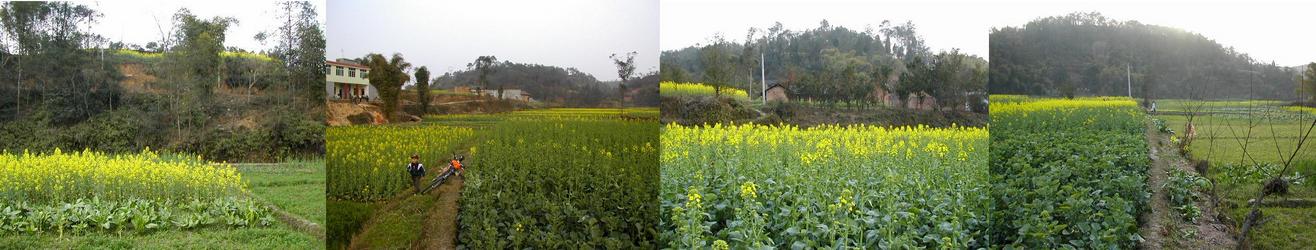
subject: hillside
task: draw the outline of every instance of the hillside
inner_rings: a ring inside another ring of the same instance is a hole
[[[502,62],[495,65],[488,77],[488,86],[477,85],[479,75],[478,71],[471,69],[446,73],[434,79],[433,88],[450,89],[457,86],[466,86],[474,88],[483,87],[493,90],[500,88],[509,89],[520,89],[527,92],[536,99],[551,107],[594,107],[615,106],[618,94],[616,82],[605,83],[591,75],[572,68],[533,64],[509,62]],[[629,89],[657,88],[658,82],[656,78],[642,76],[636,76],[628,86]]]
[[[988,87],[993,94],[1124,96],[1130,92],[1127,77],[1132,77],[1132,93],[1135,97],[1176,98],[1244,99],[1249,98],[1294,99],[1294,73],[1290,68],[1263,61],[1202,35],[1177,28],[1110,19],[1098,13],[1073,13],[1069,15],[1040,18],[1020,26],[995,29],[990,34],[991,72]]]

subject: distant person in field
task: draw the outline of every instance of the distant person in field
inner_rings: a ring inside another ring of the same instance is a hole
[[[420,162],[419,156],[417,154],[413,154],[410,158],[410,162],[407,166],[407,171],[409,172],[416,193],[420,193],[420,179],[424,176],[425,172],[424,166]]]

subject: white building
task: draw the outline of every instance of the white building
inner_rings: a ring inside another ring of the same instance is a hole
[[[377,101],[379,97],[377,89],[370,84],[367,78],[369,67],[362,65],[350,60],[344,59],[339,59],[335,61],[326,61],[326,98],[329,100],[338,100],[365,99],[371,101]]]
[[[504,89],[502,95],[498,96],[498,89],[486,89],[482,95],[493,96],[500,98],[498,99],[514,100],[518,100],[528,102],[533,101],[533,99],[528,92],[517,89]]]

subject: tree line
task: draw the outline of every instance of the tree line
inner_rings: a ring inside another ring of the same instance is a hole
[[[1234,99],[1257,98],[1286,100],[1295,98],[1295,70],[1291,67],[1260,61],[1232,47],[1228,47],[1202,35],[1175,28],[1107,18],[1098,13],[1072,13],[1067,15],[1038,18],[1019,27],[994,28],[990,33],[989,46],[991,60],[989,86],[991,93],[1060,96],[1087,95],[1123,96],[1131,92],[1134,97]]]
[[[985,92],[987,61],[979,56],[965,54],[955,50],[933,52],[918,33],[915,25],[911,21],[899,25],[884,20],[880,26],[856,30],[840,26],[833,26],[824,19],[816,28],[799,31],[785,29],[779,21],[767,29],[750,28],[741,42],[729,41],[721,35],[715,35],[706,43],[675,50],[662,51],[660,62],[661,81],[699,82],[720,87],[732,87],[746,90],[759,97],[764,76],[769,84],[781,84],[796,98],[812,99],[816,101],[862,105],[881,102],[879,93],[888,93],[900,100],[919,94],[926,94],[937,98],[941,106],[959,105],[968,100],[966,93]],[[760,67],[767,75],[760,76]]]
[[[440,88],[450,88],[460,86],[497,91],[501,89],[520,89],[528,92],[536,99],[554,106],[590,107],[615,106],[619,104],[622,89],[657,89],[658,82],[656,77],[647,77],[657,72],[642,73],[638,76],[628,76],[635,74],[633,66],[627,70],[626,65],[630,65],[623,60],[619,74],[629,74],[624,82],[608,82],[600,81],[592,75],[578,70],[574,68],[506,61],[497,61],[496,57],[487,56],[472,62],[467,69],[444,73],[433,80],[433,86]],[[637,103],[636,105],[651,106],[656,103]],[[649,94],[656,96],[656,92]]]
[[[370,68],[369,83],[378,90],[383,105],[382,109],[389,120],[395,120],[399,110],[400,97],[407,83],[415,81],[409,90],[415,92],[421,110],[428,112],[432,97],[429,90],[467,87],[476,91],[495,91],[494,96],[503,96],[503,90],[519,89],[527,92],[538,101],[554,107],[615,107],[624,105],[657,106],[657,72],[636,75],[634,65],[635,52],[619,55],[614,54],[611,58],[618,68],[618,75],[622,80],[615,82],[601,82],[591,75],[572,68],[501,61],[494,55],[480,56],[467,65],[466,69],[446,73],[431,79],[432,72],[426,66],[414,67],[400,52],[387,57],[375,52],[354,60]],[[625,103],[621,96],[632,96],[634,100]],[[625,93],[629,89],[634,93]]]

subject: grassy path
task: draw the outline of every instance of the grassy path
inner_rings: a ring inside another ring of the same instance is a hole
[[[1169,139],[1169,135],[1160,133],[1154,125],[1147,123],[1147,138],[1152,162],[1148,171],[1148,181],[1152,194],[1150,205],[1151,211],[1142,215],[1143,223],[1140,228],[1140,234],[1145,240],[1139,248],[1146,249],[1233,249],[1237,244],[1233,237],[1232,229],[1219,219],[1214,194],[1197,192],[1202,199],[1194,204],[1202,211],[1201,216],[1191,221],[1183,221],[1175,210],[1171,209],[1164,185],[1167,181],[1170,169],[1176,169],[1198,175],[1202,174],[1197,172],[1176,146]]]
[[[364,223],[359,233],[353,236],[347,249],[397,249],[402,248],[425,249],[455,249],[457,223],[457,206],[462,184],[461,177],[452,177],[437,189],[425,194],[415,194],[410,189],[394,198],[387,201]],[[434,178],[436,174],[429,174],[421,183],[427,183]]]
[[[464,177],[453,176],[446,183],[430,193],[438,196],[438,198],[429,211],[423,226],[421,239],[418,245],[413,246],[413,249],[455,249],[457,240],[460,191],[464,184]]]
[[[360,231],[352,237],[347,249],[398,249],[402,248],[421,249],[456,249],[458,227],[460,191],[464,184],[464,177],[451,176],[443,184],[427,193],[415,194],[412,189],[408,189],[397,196],[384,202],[362,226]],[[427,185],[448,166],[435,164],[421,181],[422,185]],[[456,154],[465,155],[469,153],[462,150]]]

